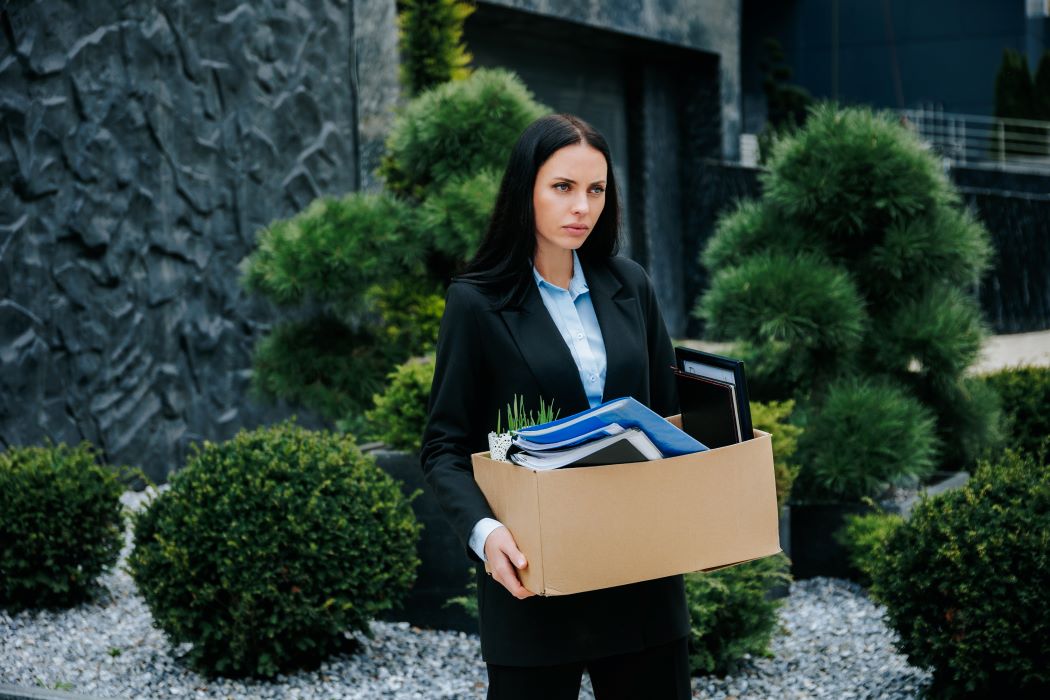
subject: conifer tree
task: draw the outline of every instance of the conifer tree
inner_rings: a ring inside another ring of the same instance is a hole
[[[484,231],[496,194],[500,172],[516,138],[529,123],[546,113],[516,76],[506,71],[480,69],[465,80],[441,83],[410,100],[393,123],[380,173],[387,190],[382,193],[352,193],[342,197],[322,197],[291,218],[273,222],[259,234],[257,248],[242,264],[244,285],[289,311],[285,319],[255,347],[253,385],[261,397],[279,397],[315,410],[349,430],[364,430],[363,415],[382,388],[389,372],[406,359],[432,351],[444,307],[444,292],[453,271],[472,255]]]
[[[709,337],[741,341],[737,351],[747,360],[752,397],[758,400],[796,399],[806,430],[800,443],[798,493],[810,496],[856,498],[870,493],[882,480],[919,477],[940,463],[964,469],[998,436],[998,411],[993,394],[963,374],[977,354],[986,331],[972,291],[990,261],[989,233],[961,204],[934,156],[891,116],[821,104],[811,112],[804,128],[776,143],[759,201],[745,202],[722,218],[701,259],[714,276],[695,313],[706,320]],[[856,472],[860,465],[877,465],[876,480]]]

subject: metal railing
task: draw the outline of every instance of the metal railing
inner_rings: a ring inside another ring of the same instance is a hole
[[[945,157],[959,164],[968,163],[1014,165],[1037,170],[1050,172],[1050,122],[1019,119],[1008,119],[977,115],[964,115],[928,109],[900,110],[902,122],[914,130],[920,138]]]

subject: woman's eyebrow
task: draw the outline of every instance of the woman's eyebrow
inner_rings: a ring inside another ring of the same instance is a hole
[[[567,182],[571,184],[577,184],[575,180],[567,177],[556,176],[551,179],[554,180]],[[593,182],[590,184],[602,184],[606,182],[604,178]]]

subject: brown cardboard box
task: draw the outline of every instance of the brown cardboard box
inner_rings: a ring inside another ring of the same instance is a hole
[[[753,440],[699,453],[637,463],[539,471],[490,459],[487,452],[472,454],[474,476],[496,516],[510,530],[529,564],[520,574],[525,588],[540,595],[563,595],[631,583],[682,573],[719,568],[780,552],[777,507],[770,434],[755,429]],[[666,419],[681,428],[680,415]]]

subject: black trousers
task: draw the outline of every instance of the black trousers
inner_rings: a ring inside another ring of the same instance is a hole
[[[632,653],[552,666],[532,667],[517,667],[488,664],[488,700],[578,700],[584,668],[589,673],[596,700],[686,700],[692,697],[688,658],[688,636],[669,643]]]

